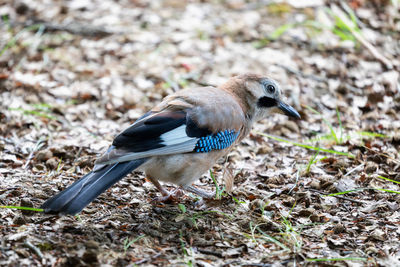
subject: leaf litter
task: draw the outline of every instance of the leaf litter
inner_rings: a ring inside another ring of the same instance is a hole
[[[36,1],[0,1],[0,69],[0,206],[39,207],[46,199],[91,170],[95,158],[107,148],[114,136],[167,95],[180,88],[220,84],[232,75],[247,72],[268,74],[282,84],[285,95],[301,114],[303,120],[293,121],[276,114],[256,125],[251,135],[210,170],[219,185],[221,199],[205,207],[197,205],[198,197],[188,194],[177,203],[153,205],[150,200],[159,194],[141,173],[134,173],[103,194],[76,217],[60,217],[24,210],[0,208],[0,265],[136,265],[157,266],[293,266],[297,265],[372,266],[400,265],[399,196],[400,167],[399,142],[400,116],[399,1],[310,1],[228,1],[221,3],[210,1],[83,1],[56,2]],[[209,191],[215,190],[214,182],[207,173],[195,184]]]

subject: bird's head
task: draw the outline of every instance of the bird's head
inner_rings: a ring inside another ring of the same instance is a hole
[[[279,113],[299,119],[300,117],[299,113],[292,107],[284,102],[282,98],[282,91],[279,83],[270,78],[254,74],[244,74],[232,78],[222,87],[227,90],[230,91],[238,97],[243,104],[246,111],[255,120],[259,120],[266,117],[271,113]]]

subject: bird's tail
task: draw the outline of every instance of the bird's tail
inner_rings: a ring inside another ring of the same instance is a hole
[[[111,164],[113,165],[107,165],[99,169],[89,173],[71,185],[63,191],[49,199],[41,206],[45,213],[49,213],[65,215],[66,214],[73,215],[81,211],[86,206],[102,193],[125,176],[144,163],[148,159],[138,159],[133,161]]]

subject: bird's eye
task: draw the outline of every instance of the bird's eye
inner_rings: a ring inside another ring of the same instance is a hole
[[[271,94],[273,94],[275,91],[275,87],[272,85],[268,85],[267,88],[267,92]]]

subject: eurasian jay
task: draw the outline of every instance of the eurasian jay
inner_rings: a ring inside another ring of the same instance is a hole
[[[191,185],[197,179],[214,165],[219,158],[227,154],[234,145],[239,143],[250,131],[253,123],[267,117],[269,113],[278,112],[300,119],[299,112],[281,100],[281,89],[278,83],[270,78],[253,74],[244,74],[230,79],[224,84],[218,87],[210,87],[184,89],[166,97],[163,101],[141,117],[116,137],[109,148],[95,163],[94,169],[60,193],[47,200],[42,206],[46,213],[68,214],[73,215],[79,212],[103,192],[135,169],[144,171],[147,177],[156,186],[163,196],[168,197],[170,193],[162,187],[159,181],[168,182],[181,186],[185,190],[195,193],[205,198],[212,198],[213,194],[205,192]]]

